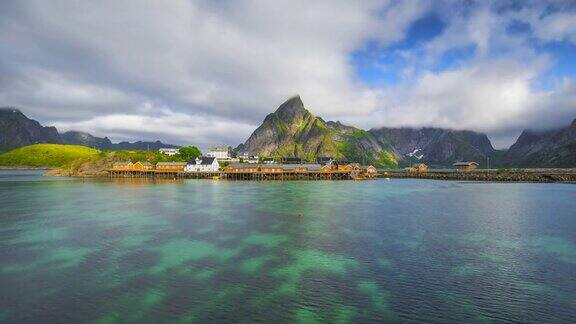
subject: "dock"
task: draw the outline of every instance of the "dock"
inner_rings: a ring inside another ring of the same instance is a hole
[[[246,180],[257,181],[280,180],[364,180],[377,178],[378,174],[377,170],[371,166],[364,167],[357,164],[337,165],[301,164],[233,164],[218,171],[204,172],[186,172],[184,168],[163,169],[147,168],[149,169],[114,168],[107,170],[110,177],[117,178],[167,178],[190,179],[218,179],[239,181]]]

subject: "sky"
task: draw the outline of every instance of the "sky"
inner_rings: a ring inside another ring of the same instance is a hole
[[[523,129],[544,130],[568,125],[576,116],[576,1],[505,1],[448,0],[444,1],[258,0],[85,1],[3,0],[0,4],[0,105],[20,108],[28,116],[62,131],[79,130],[117,140],[156,140],[183,145],[236,145],[244,141],[269,113],[290,97],[299,94],[309,110],[316,115],[366,129],[384,127],[438,127],[486,132],[496,148],[505,148],[512,144]]]

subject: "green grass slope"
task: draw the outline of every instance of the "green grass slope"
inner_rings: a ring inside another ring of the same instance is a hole
[[[86,159],[95,157],[101,152],[84,146],[74,145],[48,144],[36,144],[15,149],[6,153],[0,154],[0,166],[37,167],[61,167],[79,159]]]

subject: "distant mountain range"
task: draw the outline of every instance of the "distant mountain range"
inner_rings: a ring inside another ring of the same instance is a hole
[[[309,161],[325,156],[384,167],[395,167],[408,165],[417,162],[422,162],[434,167],[447,167],[458,161],[476,161],[484,168],[489,160],[491,167],[576,167],[576,120],[569,126],[555,130],[541,131],[525,130],[508,150],[495,150],[485,134],[470,131],[435,128],[380,128],[365,130],[343,124],[338,121],[327,121],[314,115],[306,109],[300,97],[296,96],[286,101],[273,113],[266,116],[263,122],[244,143],[235,148],[237,152],[244,152],[261,156],[284,157],[298,157]],[[60,134],[55,127],[46,127],[35,121],[28,118],[16,108],[0,108],[0,151],[7,151],[19,147],[39,143],[54,143],[82,145],[102,150],[122,149],[127,150],[156,150],[163,147],[178,147],[160,142],[127,142],[113,143],[106,137],[96,137],[84,132],[71,131]]]
[[[524,167],[576,167],[576,118],[569,126],[555,130],[543,131],[534,131],[524,130],[515,143],[509,149],[504,156],[502,162],[503,165]]]
[[[236,151],[259,155],[280,157],[287,156],[312,160],[320,156],[331,156],[337,159],[343,159],[385,167],[395,167],[405,165],[419,161],[437,167],[450,166],[457,161],[476,161],[484,167],[489,163],[495,167],[504,166],[511,167],[515,166],[532,167],[544,166],[549,167],[576,167],[576,120],[570,127],[541,133],[524,131],[515,144],[508,150],[495,150],[485,134],[470,131],[435,128],[389,128],[385,127],[366,131],[337,122],[327,121],[315,116],[305,108],[300,96],[296,96],[283,103],[275,112],[267,115],[263,122],[252,134],[245,143],[238,145]]]
[[[20,147],[39,143],[70,144],[82,145],[102,150],[156,150],[160,148],[169,148],[178,146],[163,143],[159,141],[153,142],[144,142],[140,141],[131,143],[127,142],[113,143],[106,137],[102,138],[93,136],[85,132],[71,131],[60,134],[55,127],[46,127],[34,120],[27,118],[20,110],[13,108],[0,108],[0,152],[8,151]]]

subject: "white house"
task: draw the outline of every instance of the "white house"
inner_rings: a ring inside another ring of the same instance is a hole
[[[228,147],[213,147],[215,148],[211,148],[207,154],[207,156],[217,158],[215,159],[223,160],[227,160],[231,158],[230,153],[230,151]]]
[[[204,157],[199,157],[193,160],[188,161],[185,170],[187,172],[218,172],[220,165],[215,157],[210,157],[202,156]]]
[[[248,153],[242,153],[238,155],[238,157],[240,160],[241,158],[244,163],[252,163],[250,164],[258,163],[259,159],[259,157],[255,155],[251,155]]]
[[[173,156],[177,154],[179,154],[179,149],[175,148],[161,148],[160,147],[159,152],[166,155]]]

